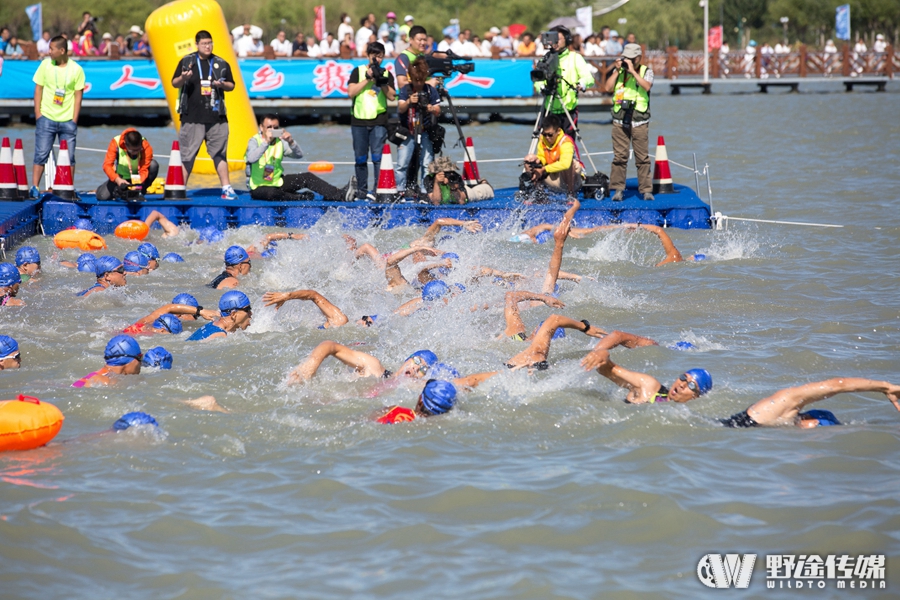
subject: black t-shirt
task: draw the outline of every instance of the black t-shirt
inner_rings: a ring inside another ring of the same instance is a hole
[[[388,115],[387,111],[380,114],[374,119],[358,119],[353,116],[351,108],[351,126],[383,126],[387,125]],[[349,84],[359,83],[360,79],[359,68],[355,67],[351,73],[349,80]],[[393,73],[386,72],[389,82],[390,87],[395,87]],[[352,99],[352,106],[355,106],[356,101],[359,96]],[[380,92],[380,88],[375,88],[373,82],[373,89],[378,89]]]
[[[305,41],[299,42],[295,40],[292,45],[292,55],[295,55],[298,50],[304,52],[308,52],[308,47]]]
[[[192,75],[184,86],[183,102],[181,118],[183,123],[214,124],[220,122],[227,122],[227,117],[224,110],[224,90],[220,88],[211,88],[212,95],[203,95],[201,87],[201,80],[217,80],[222,79],[227,82],[234,83],[232,72],[229,64],[219,57],[212,55],[211,59],[200,59],[198,68],[198,54],[192,54],[182,58],[177,65],[173,78],[181,75],[183,68],[190,60]],[[222,105],[222,110],[216,110],[211,100],[213,98]]]

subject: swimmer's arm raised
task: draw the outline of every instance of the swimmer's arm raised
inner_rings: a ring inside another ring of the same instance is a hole
[[[293,300],[305,300],[313,302],[326,318],[328,327],[338,327],[346,324],[349,320],[343,312],[326,298],[315,290],[297,290],[290,292],[268,292],[263,296],[264,306],[275,306],[277,310],[281,308],[286,301]]]
[[[785,419],[792,418],[806,405],[828,398],[840,393],[861,392],[877,392],[884,393],[898,411],[900,411],[900,386],[889,382],[853,377],[838,377],[781,390],[771,396],[757,402],[747,410],[760,425],[774,424]]]
[[[608,351],[595,349],[580,362],[587,372],[595,368],[599,373],[617,385],[627,388],[635,392],[632,402],[646,402],[660,387],[659,381],[649,375],[626,369],[612,362]]]
[[[472,389],[476,387],[481,383],[500,373],[497,371],[492,371],[490,372],[486,372],[480,373],[458,378],[452,380],[453,385],[460,389]]]
[[[287,383],[292,384],[300,383],[313,377],[324,360],[331,356],[352,367],[363,376],[381,376],[385,369],[377,358],[371,355],[351,349],[334,341],[324,341],[317,346],[306,360],[295,368],[288,376]]]
[[[203,316],[203,311],[198,311],[197,307],[181,304],[175,304],[171,303],[162,306],[153,312],[139,320],[138,323],[151,324],[164,314],[185,315],[198,315]],[[208,314],[215,318],[221,316],[216,312],[210,311]],[[208,317],[203,317],[210,321]]]
[[[683,261],[683,259],[670,237],[663,228],[653,225],[639,224],[637,227],[654,233],[659,239],[667,256],[655,266],[661,266],[670,263]]]
[[[655,340],[619,330],[615,330],[598,343],[594,350],[610,350],[618,346],[623,346],[630,349],[658,344]]]
[[[388,257],[386,261],[386,267],[396,266],[400,262],[409,256],[418,252],[430,254],[434,256],[440,253],[440,251],[434,248],[412,247],[396,251]]]
[[[420,298],[415,298],[405,303],[393,312],[393,313],[402,316],[408,316],[420,309],[423,302],[422,298],[418,297]]]

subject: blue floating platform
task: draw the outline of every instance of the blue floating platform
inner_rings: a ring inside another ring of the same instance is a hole
[[[27,201],[0,201],[0,249],[4,254],[22,243],[30,237],[37,234],[40,221],[41,200],[29,200]]]
[[[495,199],[463,205],[434,206],[412,203],[335,202],[322,200],[275,202],[252,200],[247,192],[239,192],[237,200],[221,200],[219,189],[201,189],[189,191],[185,200],[166,200],[159,196],[148,196],[144,202],[97,201],[93,194],[83,194],[78,201],[67,201],[48,194],[42,200],[42,222],[45,234],[53,235],[72,226],[78,218],[88,218],[93,222],[96,232],[102,235],[112,234],[118,224],[131,219],[143,219],[153,210],[158,210],[174,223],[198,229],[212,226],[222,230],[250,225],[271,226],[299,229],[309,229],[328,213],[337,214],[347,229],[374,227],[386,229],[401,226],[427,226],[436,219],[448,217],[479,221],[485,229],[495,229],[502,226],[527,228],[537,224],[558,222],[567,207],[564,201],[544,204],[524,205],[514,199],[515,188],[496,189]],[[624,201],[585,199],[577,216],[578,226],[585,227],[624,222],[635,222],[687,229],[710,229],[710,207],[690,188],[676,184],[674,193],[657,195],[654,201],[643,201],[638,194],[636,178],[628,181]]]

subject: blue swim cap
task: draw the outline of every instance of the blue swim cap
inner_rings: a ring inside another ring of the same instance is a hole
[[[174,335],[180,334],[183,330],[182,322],[174,315],[169,313],[167,313],[160,316],[158,319],[153,322],[152,327],[165,330]]]
[[[670,349],[683,351],[694,350],[698,347],[689,342],[685,341],[679,341],[669,347]]]
[[[694,261],[698,262],[706,259],[708,257],[704,254],[701,253],[697,253],[693,255],[693,257]]]
[[[80,218],[75,221],[74,226],[75,229],[79,230],[94,231],[94,227],[91,220],[86,218]]]
[[[421,358],[427,364],[429,368],[434,365],[438,361],[438,357],[432,351],[428,350],[420,350],[415,352],[408,357],[405,362],[417,357]]]
[[[193,295],[186,293],[180,293],[173,298],[172,303],[175,304],[181,304],[195,307],[199,307],[199,303]]]
[[[451,252],[447,252],[441,255],[441,259],[449,259],[458,261],[460,257],[459,256],[458,254]]]
[[[685,372],[693,377],[699,388],[699,394],[703,395],[709,392],[713,387],[713,381],[710,373],[704,369],[692,369]]]
[[[801,414],[801,417],[806,416],[816,419],[819,423],[819,426],[831,426],[842,425],[831,411],[821,409],[813,409]]]
[[[453,384],[447,381],[437,380],[429,380],[426,384],[420,396],[425,411],[432,415],[437,415],[445,413],[452,409],[455,404],[457,392]]]
[[[230,314],[233,310],[240,309],[250,308],[250,300],[244,293],[236,290],[232,290],[223,294],[220,299],[218,306],[221,314],[226,316]]]
[[[148,242],[144,242],[138,247],[137,251],[144,255],[149,259],[160,259],[160,254],[156,246]]]
[[[15,260],[16,266],[21,266],[28,263],[35,263],[39,264],[41,260],[38,250],[34,247],[30,246],[25,246],[17,249]]]
[[[464,293],[466,292],[466,288],[464,285],[459,283],[455,283],[453,287],[457,287],[458,293]]]
[[[556,329],[556,330],[553,334],[551,339],[553,340],[563,338],[567,337],[566,336],[564,329],[560,327]],[[543,326],[544,321],[540,322],[539,327]]]
[[[172,369],[173,357],[165,348],[158,346],[147,351],[144,355],[142,363],[143,366],[163,369]]]
[[[138,272],[143,269],[147,269],[149,267],[149,263],[147,256],[137,251],[132,251],[127,253],[124,257],[123,263],[125,267],[126,272]]]
[[[445,363],[438,362],[429,369],[429,374],[431,378],[438,380],[447,380],[459,378],[460,374],[457,369]]]
[[[13,355],[19,352],[19,345],[15,339],[6,335],[0,335],[0,360],[11,357]]]
[[[439,280],[428,282],[422,289],[422,299],[426,301],[433,301],[438,299],[449,293],[450,289],[448,285],[444,282]]]
[[[205,228],[204,228],[199,231],[200,235],[199,240],[204,241],[210,243],[221,241],[224,237],[224,233],[215,227],[210,226]]]
[[[230,247],[225,251],[224,260],[226,266],[232,266],[249,260],[249,255],[243,247],[235,245]]]
[[[126,335],[117,335],[110,340],[105,349],[104,358],[108,366],[123,366],[129,363],[133,360],[141,360],[141,350],[139,344],[133,337]]]
[[[162,259],[163,261],[172,263],[176,263],[185,262],[183,258],[179,254],[175,253],[167,253]]]
[[[0,287],[7,287],[21,282],[21,277],[17,267],[10,263],[0,263]]]
[[[127,430],[130,426],[149,425],[158,426],[157,421],[149,414],[141,412],[132,412],[124,415],[117,420],[113,425],[113,429],[117,431],[122,431]]]
[[[276,256],[277,254],[277,248],[272,247],[262,252],[261,255],[264,258],[271,258]]]
[[[532,240],[528,235],[524,234],[518,234],[510,237],[509,240],[510,242],[519,243],[530,243]]]
[[[115,270],[124,265],[117,257],[106,255],[108,256],[101,256],[95,260],[95,267],[94,271],[98,279],[107,273]]]
[[[95,271],[96,257],[89,253],[84,253],[78,257],[77,262],[77,270],[81,272],[89,272],[94,273]]]
[[[543,244],[548,241],[553,239],[553,234],[550,230],[546,230],[538,233],[535,237],[538,244]]]

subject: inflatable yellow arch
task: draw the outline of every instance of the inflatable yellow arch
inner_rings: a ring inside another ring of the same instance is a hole
[[[243,159],[249,139],[258,131],[256,120],[234,51],[230,43],[229,30],[220,5],[213,0],[178,0],[163,6],[152,12],[145,23],[145,27],[173,121],[180,130],[180,119],[175,109],[179,91],[171,86],[171,78],[183,56],[196,51],[195,36],[198,31],[204,29],[210,32],[214,41],[214,53],[231,65],[236,88],[226,96],[229,131],[227,153],[230,171],[244,170]],[[215,175],[215,169],[203,144],[192,172]]]

